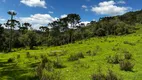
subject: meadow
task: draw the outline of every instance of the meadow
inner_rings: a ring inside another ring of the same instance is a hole
[[[127,35],[120,36],[116,36],[96,37],[92,38],[75,42],[75,43],[60,46],[52,47],[46,47],[42,46],[36,47],[36,49],[35,50],[31,50],[19,48],[17,49],[12,49],[15,51],[8,53],[0,53],[0,80],[39,80],[36,76],[38,71],[37,70],[38,65],[40,64],[44,56],[45,57],[47,58],[58,65],[53,66],[54,72],[53,70],[54,75],[52,76],[56,76],[60,78],[60,80],[91,80],[93,74],[97,73],[100,68],[102,73],[106,74],[108,73],[108,69],[111,69],[118,77],[123,79],[124,80],[141,80],[142,78],[142,60],[141,62],[142,56],[142,28],[135,33]],[[134,68],[130,71],[125,71],[120,69],[120,65],[119,64],[115,64],[109,63],[109,59],[117,54],[123,59],[126,52],[132,54],[130,61],[134,64]],[[79,55],[81,57],[76,57],[75,55]],[[142,27],[142,25],[138,25],[138,27]]]

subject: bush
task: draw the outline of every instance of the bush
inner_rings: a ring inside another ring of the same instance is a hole
[[[85,53],[89,55],[89,56],[93,55],[91,53],[91,50],[90,50]]]
[[[104,80],[120,80],[117,76],[112,70],[108,70],[108,72],[106,76],[106,79]]]
[[[20,54],[18,54],[17,57],[18,60],[20,58]]]
[[[70,55],[70,58],[69,56],[68,61],[75,61],[79,59],[76,55]]]
[[[60,60],[58,56],[57,55],[57,59],[58,60],[54,61],[54,67],[57,68],[65,68],[67,66],[64,66],[62,62]]]
[[[47,70],[45,71],[52,72],[54,70],[53,67],[53,63],[48,59],[46,58],[48,57],[43,57],[41,62],[36,69],[37,75],[39,78],[43,79],[43,74],[44,76],[43,71],[45,69]],[[47,80],[48,80],[48,79],[47,78]]]
[[[132,58],[132,54],[128,52],[124,52],[124,55],[125,59],[129,59],[128,60]]]
[[[54,67],[57,68],[65,68],[66,66],[61,63],[62,62],[56,61],[54,63]]]
[[[14,62],[14,59],[13,58],[9,58],[7,62],[10,63]]]
[[[37,42],[38,40],[38,34],[36,32],[32,31],[28,31],[27,33],[20,35],[19,39],[20,43],[22,43],[26,48],[27,46],[31,49],[34,49],[34,45],[35,46],[39,43]]]
[[[79,59],[80,58],[84,58],[84,56],[82,52],[80,52],[80,53],[72,55],[70,55],[70,58],[69,56],[68,61],[75,61]]]
[[[42,74],[42,76],[40,80],[61,80],[61,76],[60,72],[57,72],[53,71],[55,72],[50,72],[45,69],[43,69]]]
[[[26,55],[27,58],[30,58],[31,56],[29,52],[27,52]]]
[[[93,51],[92,56],[96,56],[97,52],[95,51]]]
[[[84,54],[81,52],[75,55],[79,58],[84,58]]]
[[[130,62],[131,61],[126,60],[124,60],[120,62],[120,69],[126,71],[132,71],[132,70],[134,66],[135,65]]]
[[[121,61],[120,56],[117,54],[113,55],[115,56],[109,56],[107,57],[107,61],[108,63],[117,64]]]
[[[90,56],[95,56],[97,52],[96,50],[95,50],[91,52],[91,50],[90,50],[85,53]]]
[[[103,28],[99,28],[96,32],[96,35],[99,36],[105,36],[106,34],[105,35],[105,30]]]
[[[92,76],[92,80],[105,80],[105,75],[101,73],[97,74],[93,74]]]
[[[108,73],[106,75],[104,74],[100,71],[96,74],[93,74],[92,76],[92,80],[122,80],[120,79],[119,79],[117,75],[111,70],[108,70]]]
[[[38,58],[38,56],[34,56],[34,59],[37,60]]]
[[[122,43],[127,44],[133,46],[137,45],[136,44],[131,42],[125,41]]]

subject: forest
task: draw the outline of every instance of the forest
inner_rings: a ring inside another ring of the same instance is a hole
[[[40,26],[39,30],[35,30],[33,29],[31,24],[26,22],[24,23],[22,23],[12,18],[17,15],[16,14],[15,12],[8,12],[8,13],[11,17],[11,19],[6,22],[8,23],[0,24],[0,38],[1,36],[0,43],[0,51],[9,52],[10,52],[12,48],[16,48],[29,47],[30,49],[34,49],[34,46],[58,46],[66,44],[73,43],[76,41],[92,38],[90,37],[98,37],[112,35],[123,35],[133,33],[138,29],[134,27],[136,23],[142,23],[141,15],[142,16],[142,10],[134,12],[129,12],[121,16],[105,17],[99,19],[99,21],[92,21],[86,25],[82,23],[80,23],[80,16],[77,14],[68,14],[67,17],[58,19],[57,21],[53,21],[52,23],[46,24],[49,26]],[[15,29],[16,26],[19,29]],[[6,29],[4,28],[5,26],[6,28]]]

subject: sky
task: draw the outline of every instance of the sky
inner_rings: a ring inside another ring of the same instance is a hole
[[[15,20],[16,19],[23,23],[26,22],[27,22],[31,23],[34,29],[38,29],[41,26],[45,26],[49,23],[58,19],[58,18],[62,18],[67,16],[67,14],[74,13],[79,14],[81,18],[81,22],[86,24],[87,23],[94,20],[99,20],[99,18],[106,16],[112,16],[121,15],[127,12],[132,11],[141,10],[142,8],[142,4],[141,6],[142,0],[0,0],[0,23],[2,23],[7,22],[5,21],[11,17],[6,13],[11,10],[12,10],[16,12],[18,14],[15,16]]]

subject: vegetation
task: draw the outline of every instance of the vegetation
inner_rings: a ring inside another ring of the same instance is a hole
[[[64,44],[73,43],[76,41],[86,39],[88,39],[92,37],[99,36],[118,35],[123,35],[132,33],[136,31],[137,29],[135,26],[134,22],[132,22],[133,20],[133,18],[131,18],[130,14],[134,15],[133,17],[137,18],[136,19],[135,23],[139,23],[141,22],[139,18],[142,11],[137,11],[135,12],[130,12],[125,14],[121,16],[117,16],[100,18],[100,20],[96,22],[97,21],[92,21],[86,26],[81,26],[85,24],[80,23],[80,16],[77,14],[68,14],[68,16],[67,17],[58,19],[58,20],[48,24],[48,26],[41,26],[39,29],[42,31],[37,31],[32,29],[32,25],[30,23],[24,22],[26,23],[22,23],[12,18],[17,14],[14,12],[9,12],[7,13],[11,15],[11,19],[7,21],[8,22],[4,24],[8,29],[3,30],[3,26],[1,24],[1,35],[2,39],[5,39],[5,41],[3,40],[2,44],[0,47],[4,47],[2,48],[4,49],[0,48],[0,51],[10,52],[11,51],[11,47],[15,48],[24,47],[28,47],[32,50],[34,46],[43,46],[41,45],[48,46],[59,46]],[[125,41],[125,42],[123,43],[132,45],[134,44]],[[19,28],[19,30],[14,30],[15,26]],[[128,19],[127,19],[128,16],[130,18]],[[125,20],[124,17],[126,17],[126,18]],[[131,25],[130,23],[131,21]],[[126,20],[128,21],[125,21]],[[52,28],[49,28],[50,27]],[[10,47],[7,47],[8,46]],[[7,48],[9,49],[6,49]]]
[[[141,56],[142,56],[141,44],[142,40],[142,23],[141,25],[142,19],[138,17],[140,17],[142,13],[142,10],[134,12],[130,12],[120,16],[106,17],[102,18],[98,21],[92,21],[86,26],[81,26],[84,24],[80,24],[80,16],[77,14],[68,14],[68,16],[64,18],[59,19],[51,23],[46,26],[41,26],[40,29],[42,30],[33,30],[31,23],[22,23],[12,18],[5,23],[0,25],[0,80],[69,80],[67,79],[74,80],[124,80],[141,80],[142,70]],[[11,12],[11,17],[13,17],[12,15],[16,15]],[[18,26],[18,30],[13,28]],[[97,68],[101,66],[101,70]],[[5,25],[8,28],[4,28]]]

